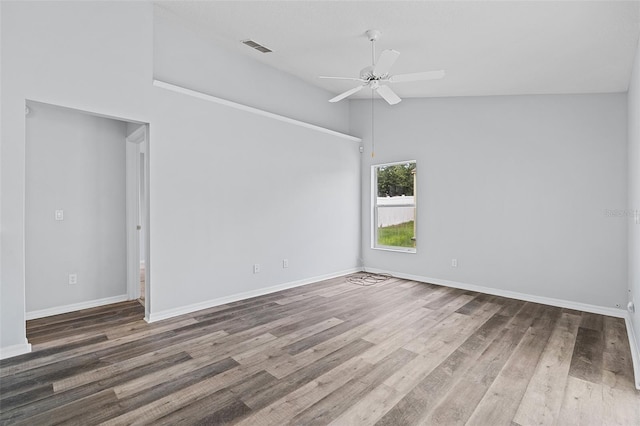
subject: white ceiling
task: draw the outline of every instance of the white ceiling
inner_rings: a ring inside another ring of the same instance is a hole
[[[364,34],[367,29],[379,29],[383,32],[376,51],[392,48],[402,53],[392,69],[392,74],[444,69],[447,76],[442,80],[393,84],[393,89],[402,97],[423,97],[569,93],[623,92],[627,90],[640,27],[640,1],[512,1],[193,1],[157,2],[160,6],[186,20],[190,27],[225,48],[256,59],[336,94],[355,86],[354,82],[317,79],[318,75],[347,76],[357,77],[360,70],[371,63],[371,46]],[[251,39],[271,49],[273,53],[262,54],[240,43],[244,39]],[[357,96],[370,97],[370,91],[363,90]]]

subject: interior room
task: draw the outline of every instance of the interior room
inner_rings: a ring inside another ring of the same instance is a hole
[[[0,417],[2,424],[499,424],[640,424],[640,0],[626,1],[343,1],[67,1],[0,1],[0,224]]]

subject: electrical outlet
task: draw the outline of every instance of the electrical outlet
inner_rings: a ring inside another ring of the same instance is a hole
[[[458,264],[457,259],[452,259],[451,262],[451,267],[456,268],[457,268]]]
[[[78,281],[77,274],[75,273],[73,273],[68,275],[68,284],[71,285],[76,285]]]
[[[63,221],[64,219],[64,211],[62,210],[55,210],[55,212],[54,216],[56,221]]]
[[[255,274],[260,273],[261,270],[260,265],[261,264],[254,264],[253,267],[253,273]]]
[[[289,267],[289,263],[288,259],[283,259],[282,263],[282,267],[284,268],[288,268]]]

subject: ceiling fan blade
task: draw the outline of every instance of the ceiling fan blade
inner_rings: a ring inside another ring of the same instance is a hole
[[[328,101],[332,103],[337,102],[361,90],[364,86],[365,85],[361,85],[354,88],[340,94],[333,98]]]
[[[391,105],[394,105],[400,102],[401,100],[389,86],[381,85],[376,90],[379,95],[386,101]]]
[[[344,80],[361,81],[363,82],[366,81],[360,78],[346,77],[342,77],[324,76],[320,76],[317,78],[324,79],[331,79]]]
[[[388,73],[400,54],[399,52],[391,49],[383,51],[374,67],[373,72],[374,75],[380,77]]]
[[[400,82],[405,82],[425,80],[431,80],[444,78],[445,74],[444,70],[439,70],[437,71],[430,71],[413,73],[394,75],[389,78],[389,81],[393,83]]]

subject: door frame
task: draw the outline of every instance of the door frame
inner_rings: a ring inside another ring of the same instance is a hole
[[[149,318],[150,296],[149,215],[149,139],[148,124],[142,124],[126,138],[126,224],[127,246],[127,295],[130,300],[134,300],[140,298],[140,262],[144,260],[145,268],[145,320]],[[142,224],[139,223],[140,212],[139,195],[140,157],[140,153],[144,154],[144,182],[143,217]],[[140,258],[139,225],[141,225],[144,237],[144,259]]]

